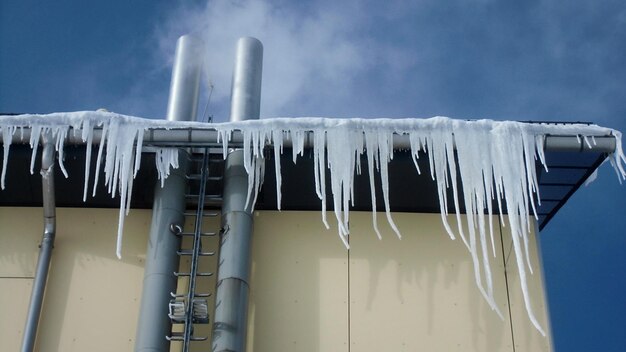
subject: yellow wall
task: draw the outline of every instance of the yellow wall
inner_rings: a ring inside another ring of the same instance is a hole
[[[520,279],[513,251],[509,228],[503,226],[502,231],[505,245],[504,248],[506,256],[507,277],[509,285],[509,292],[511,303],[511,313],[513,329],[515,340],[516,351],[551,351],[553,347],[550,328],[545,290],[539,244],[539,240],[536,236],[536,231],[533,231],[529,240],[529,253],[534,274],[529,274],[527,269],[527,280],[532,309],[537,318],[539,323],[546,333],[546,337],[543,337],[532,325],[529,321],[522,295]]]
[[[320,220],[320,212],[264,212],[256,212],[254,220],[254,231],[249,319],[248,351],[347,351],[348,343],[348,259],[345,248],[334,232],[326,231]]]
[[[57,213],[57,234],[37,339],[36,351],[133,351],[142,284],[147,235],[149,231],[151,210],[132,210],[125,221],[123,259],[119,261],[115,255],[118,209],[78,209],[58,208]],[[0,313],[0,351],[19,351],[28,306],[42,229],[42,208],[0,208]],[[197,279],[200,292],[211,292],[215,284],[215,277]],[[220,218],[206,218],[203,225],[204,231],[218,231]],[[215,271],[215,258],[201,258],[200,267],[201,271]],[[216,249],[218,239],[214,237],[203,239],[204,251]],[[197,335],[210,336],[210,325],[199,325],[196,331]],[[206,349],[211,345],[209,341],[197,343],[197,347]],[[187,280],[180,279],[179,292],[183,293]],[[180,351],[180,343],[173,341],[171,351]],[[188,268],[189,260],[186,256],[181,262],[181,268]],[[213,311],[214,302],[209,298],[209,312]],[[185,239],[182,246],[187,249],[189,239]],[[185,227],[190,230],[193,224],[189,220]]]
[[[132,211],[125,224],[124,257],[119,261],[115,256],[115,247],[118,210],[88,209],[57,209],[57,232],[36,346],[36,351],[132,351],[143,275],[143,261],[146,245],[146,236],[150,218],[150,211]],[[0,265],[2,272],[0,279],[1,294],[0,305],[2,330],[0,330],[0,351],[18,351],[21,344],[21,339],[42,229],[42,210],[38,208],[0,208]]]
[[[351,251],[346,251],[333,228],[327,231],[320,220],[319,212],[279,212],[263,211],[255,213],[255,221],[249,321],[249,351],[478,351],[512,351],[513,332],[517,351],[550,351],[550,339],[541,337],[529,323],[518,286],[519,280],[513,257],[508,255],[511,243],[505,232],[503,242],[507,260],[499,252],[492,264],[497,302],[505,317],[504,322],[488,307],[475,286],[470,257],[461,241],[451,241],[444,231],[438,214],[394,214],[394,219],[405,237],[399,241],[387,226],[383,216],[378,216],[384,238],[380,242],[372,230],[370,213],[351,212]],[[38,351],[132,351],[134,340],[143,274],[143,263],[150,220],[150,210],[132,210],[126,221],[122,261],[115,258],[115,241],[118,211],[98,209],[58,209],[58,230],[37,344]],[[19,350],[42,228],[41,208],[0,208],[0,351]],[[536,272],[529,280],[534,308],[543,326],[549,330],[536,244],[533,237],[531,252]],[[217,230],[219,219],[210,219],[204,230]],[[213,278],[200,283],[202,289],[210,290],[215,283]],[[204,244],[207,251],[213,249],[218,242],[213,238]],[[209,260],[202,263],[203,270],[213,271],[214,263]],[[198,350],[208,350],[210,342],[194,345]],[[198,334],[209,335],[209,326],[200,326]],[[510,317],[506,289],[509,283]],[[172,352],[180,349],[180,344],[172,344]],[[209,313],[214,309],[211,299]]]
[[[395,213],[393,218],[403,234],[402,240],[398,240],[386,223],[383,216],[378,217],[384,240],[378,240],[372,228],[370,213],[351,212],[350,251],[345,249],[335,233],[324,229],[318,212],[256,212],[255,220],[248,351],[348,351],[348,343],[351,351],[513,351],[512,330],[515,335],[516,351],[550,351],[550,340],[539,335],[528,320],[519,289],[514,262],[507,262],[509,284],[512,288],[510,317],[502,244],[498,226],[496,237],[498,256],[492,263],[497,305],[505,316],[504,322],[492,311],[476,288],[470,256],[461,240],[451,241],[445,232],[439,214],[417,214]],[[533,233],[532,256],[537,274],[529,278],[533,302],[544,327],[548,326],[540,267],[536,254],[537,250]],[[507,252],[510,245],[505,233],[504,241]],[[454,219],[450,218],[451,226],[455,227]]]

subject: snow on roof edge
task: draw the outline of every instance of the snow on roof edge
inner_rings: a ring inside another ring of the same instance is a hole
[[[439,117],[424,119],[379,119],[279,118],[220,123],[178,122],[146,119],[106,112],[83,111],[41,115],[0,116],[0,127],[4,149],[1,182],[2,189],[11,144],[15,134],[30,130],[29,141],[32,149],[38,144],[42,134],[51,132],[59,155],[59,167],[63,170],[63,145],[69,133],[77,134],[86,144],[89,164],[95,128],[102,128],[102,138],[98,147],[97,168],[104,162],[105,184],[113,196],[119,191],[121,196],[118,232],[117,255],[121,258],[123,222],[132,193],[132,181],[139,167],[145,132],[150,129],[211,129],[218,132],[218,141],[222,140],[225,159],[233,131],[241,131],[243,137],[244,165],[249,175],[248,200],[253,205],[261,185],[265,162],[263,150],[267,142],[274,143],[274,153],[279,156],[285,140],[291,140],[293,160],[303,153],[305,136],[312,131],[314,163],[315,188],[322,205],[322,221],[329,228],[325,210],[326,198],[326,169],[330,170],[330,183],[339,237],[348,248],[350,202],[353,194],[354,171],[361,170],[360,155],[367,155],[367,171],[372,181],[374,172],[379,172],[387,220],[396,234],[401,235],[391,216],[388,187],[388,164],[394,155],[393,134],[407,135],[416,170],[420,172],[417,161],[421,152],[427,152],[432,180],[437,184],[442,222],[451,239],[460,238],[470,253],[474,266],[476,284],[484,298],[498,315],[503,316],[495,303],[489,257],[495,254],[492,217],[492,200],[496,198],[500,215],[504,204],[508,210],[507,223],[510,229],[524,299],[529,318],[535,327],[545,335],[532,310],[526,282],[526,268],[532,273],[528,251],[529,213],[536,214],[535,194],[540,199],[535,167],[537,159],[545,166],[544,145],[546,135],[576,135],[591,149],[597,136],[615,136],[616,148],[609,158],[620,180],[626,179],[624,155],[619,131],[594,125],[576,124],[551,124],[485,120],[468,121]],[[159,148],[156,166],[163,181],[171,168],[178,166],[178,153],[173,148]],[[453,230],[446,219],[448,201],[453,202],[459,228]],[[376,184],[371,183],[373,226],[377,235],[381,236],[376,223]],[[280,210],[280,157],[275,157],[277,204]],[[467,228],[465,232],[459,210],[461,198],[465,202]],[[86,168],[84,194],[86,198],[89,182],[89,168]],[[447,196],[447,188],[452,188],[453,196],[450,201]],[[463,184],[457,186],[457,175]]]

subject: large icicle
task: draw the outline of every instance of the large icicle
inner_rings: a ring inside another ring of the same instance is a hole
[[[264,147],[273,143],[278,207],[280,209],[282,175],[280,161],[284,144],[291,142],[293,163],[304,154],[305,145],[312,146],[315,191],[321,202],[323,224],[329,228],[326,213],[327,191],[326,172],[330,174],[330,186],[339,236],[345,247],[349,246],[349,210],[354,198],[354,175],[361,172],[361,157],[365,154],[370,185],[374,231],[381,238],[376,219],[376,183],[375,170],[378,171],[387,220],[393,231],[401,235],[391,216],[388,167],[394,155],[393,138],[407,138],[416,171],[421,172],[418,163],[420,153],[427,153],[430,174],[437,187],[443,225],[450,238],[460,237],[472,259],[477,287],[491,307],[501,316],[494,299],[493,284],[489,258],[496,255],[493,226],[493,200],[497,202],[499,215],[505,215],[502,225],[509,227],[524,300],[529,319],[543,335],[543,330],[532,311],[526,276],[526,267],[532,272],[529,250],[530,215],[536,216],[536,209],[540,202],[535,166],[538,160],[547,171],[544,153],[544,139],[546,135],[574,135],[590,149],[596,145],[596,136],[614,135],[617,149],[608,157],[621,182],[626,178],[626,157],[623,152],[621,132],[597,126],[581,125],[532,124],[492,120],[462,121],[439,117],[428,119],[361,119],[283,118],[214,124],[149,120],[101,112],[78,112],[42,115],[0,116],[0,130],[3,141],[3,154],[0,184],[4,190],[10,147],[14,140],[28,141],[32,149],[31,173],[40,136],[50,131],[54,137],[61,171],[68,176],[63,164],[63,146],[69,136],[78,136],[87,146],[84,199],[88,189],[92,143],[99,143],[93,189],[95,195],[100,169],[103,165],[106,185],[111,196],[120,195],[120,208],[116,254],[121,258],[123,221],[129,209],[134,178],[139,169],[145,130],[159,129],[216,130],[216,142],[222,143],[224,159],[235,131],[243,136],[244,165],[248,173],[248,204],[253,208],[263,182],[265,166]],[[156,166],[161,183],[178,164],[177,148],[156,148]],[[453,205],[458,226],[455,232],[448,223],[449,204]],[[463,218],[460,212],[461,200],[468,215]],[[24,130],[30,128],[30,138],[24,137]],[[452,199],[447,198],[451,188]]]
[[[101,136],[96,168],[96,173],[93,190],[95,196],[101,160],[104,153],[105,184],[113,198],[119,190],[120,198],[120,216],[118,224],[118,236],[116,248],[116,255],[121,258],[122,240],[124,217],[128,212],[132,193],[133,178],[139,168],[143,131],[148,128],[144,120],[120,115],[107,113],[79,112],[76,113],[1,117],[0,126],[2,130],[4,149],[4,159],[8,160],[10,146],[17,128],[29,127],[31,131],[29,142],[33,150],[31,164],[31,174],[33,169],[37,146],[41,135],[50,131],[53,137],[58,156],[59,167],[64,176],[69,177],[64,165],[64,145],[70,131],[74,137],[79,136],[86,145],[86,159],[84,179],[83,197],[85,201],[90,177],[90,161],[95,128],[101,128]],[[134,150],[137,143],[139,151]],[[7,163],[3,162],[3,171]],[[176,156],[174,163],[178,162]]]

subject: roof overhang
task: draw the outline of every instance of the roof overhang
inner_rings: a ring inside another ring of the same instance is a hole
[[[537,208],[539,225],[542,229],[573,194],[607,157],[609,151],[614,150],[615,142],[614,137],[596,138],[595,148],[588,148],[577,136],[548,136],[545,145],[546,171],[541,164],[537,163],[539,191],[541,196],[541,205]],[[427,156],[419,158],[421,174],[417,173],[410,153],[402,148],[401,140],[389,166],[390,211],[399,212],[438,213],[440,209],[436,185],[431,178]],[[92,192],[90,184],[87,200],[83,203],[83,176],[85,172],[86,147],[78,141],[69,140],[64,149],[64,165],[71,178],[65,178],[56,167],[56,201],[58,207],[87,207],[114,208],[119,207],[119,196],[112,198],[101,181],[97,187],[95,196],[91,196]],[[290,151],[286,150],[281,156],[282,184],[281,210],[321,210],[321,204],[314,187],[312,150],[306,148],[304,154],[293,163]],[[42,206],[41,178],[37,171],[30,175],[31,147],[23,144],[13,144],[11,148],[6,177],[6,189],[0,192],[0,206]],[[154,153],[150,147],[145,147],[141,161],[141,167],[134,183],[131,207],[147,209],[152,207],[154,190],[157,185],[157,173],[154,166]],[[145,145],[199,145],[206,142],[190,141],[192,135],[202,135],[193,131],[159,130],[155,133],[147,134]],[[275,172],[272,161],[266,164],[264,184],[257,201],[256,210],[277,210]],[[365,171],[355,176],[355,189],[353,210],[369,212],[372,208],[368,175]],[[223,172],[222,150],[217,144],[211,156],[217,176]],[[220,195],[222,186],[221,181],[214,181],[209,187],[208,193]],[[384,210],[382,193],[378,186],[376,207],[379,211]],[[96,153],[93,149],[90,168],[95,171]],[[266,159],[273,160],[272,147],[267,147]],[[230,146],[239,146],[239,137],[235,134]],[[332,210],[332,197],[327,198],[327,209]],[[34,170],[39,170],[40,161],[36,158]],[[362,165],[366,165],[366,158],[362,156]],[[332,195],[329,184],[327,194]],[[452,204],[449,211],[454,212]],[[4,153],[0,148],[0,157]],[[218,205],[209,203],[209,207]],[[453,198],[450,190],[449,199]]]

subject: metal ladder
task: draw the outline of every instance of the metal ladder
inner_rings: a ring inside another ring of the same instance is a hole
[[[199,173],[193,173],[187,176],[189,183],[198,182],[198,193],[191,192],[192,188],[190,184],[190,193],[186,195],[188,204],[197,199],[196,212],[186,212],[184,216],[194,218],[194,227],[193,232],[185,232],[179,226],[175,226],[171,229],[177,236],[186,237],[192,237],[192,244],[190,249],[181,248],[177,253],[180,257],[191,256],[189,272],[174,272],[175,277],[189,277],[185,294],[171,293],[172,298],[169,304],[169,317],[172,323],[183,325],[182,332],[172,332],[170,336],[165,337],[170,341],[182,341],[182,352],[188,352],[192,341],[206,341],[209,336],[194,336],[194,324],[209,324],[208,302],[207,300],[212,294],[196,292],[197,278],[213,276],[213,272],[199,272],[198,264],[200,257],[214,256],[215,252],[202,250],[202,238],[218,235],[214,232],[204,232],[202,228],[203,218],[219,216],[218,212],[205,212],[205,205],[208,200],[221,202],[221,195],[207,195],[207,183],[213,181],[220,181],[221,177],[209,176],[210,153],[209,148],[203,148],[202,158],[191,161],[201,162]]]

